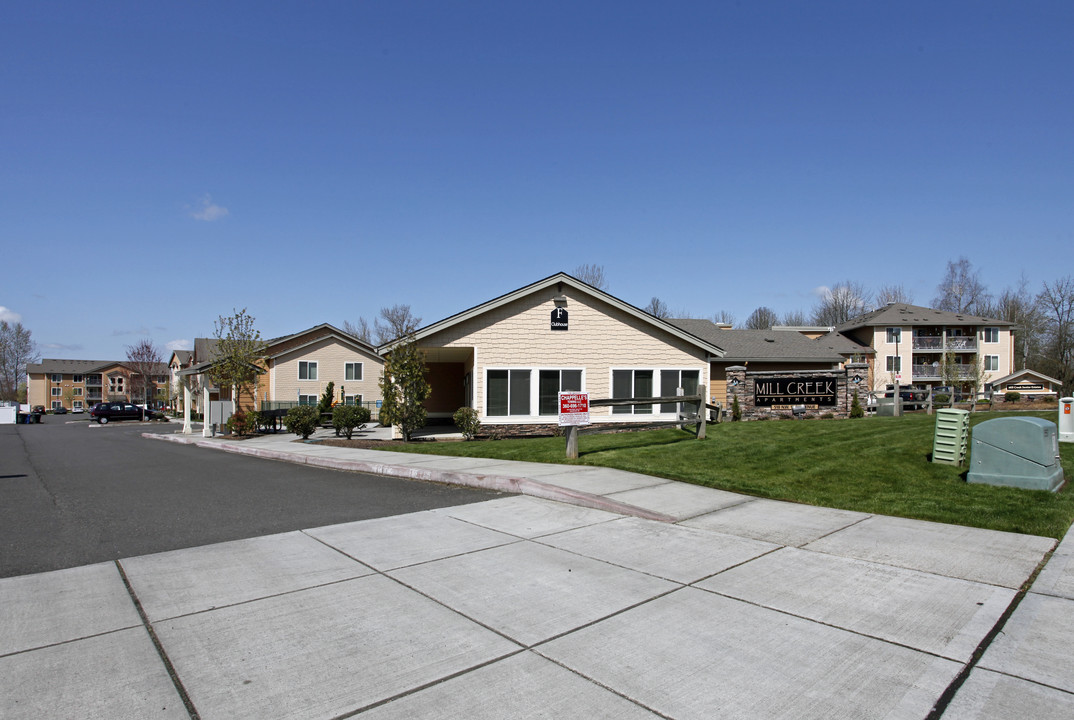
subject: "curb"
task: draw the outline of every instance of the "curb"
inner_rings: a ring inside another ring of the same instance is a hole
[[[142,433],[143,438],[213,449],[247,456],[337,470],[366,473],[384,476],[463,486],[526,495],[639,518],[671,523],[678,521],[675,517],[590,493],[583,492],[528,478],[497,475],[484,475],[370,462],[316,457],[311,455],[248,447],[241,444],[152,433]]]

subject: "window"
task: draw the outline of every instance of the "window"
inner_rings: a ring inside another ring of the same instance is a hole
[[[886,330],[886,342],[889,344],[893,344],[901,342],[901,328],[897,327],[888,327]]]
[[[558,393],[562,391],[582,391],[582,370],[567,370],[543,369],[539,371],[538,396],[539,415],[558,415],[559,410]]]
[[[901,372],[901,356],[890,355],[886,357],[886,368],[888,372]]]
[[[989,343],[999,343],[999,328],[993,327],[986,327],[983,331],[984,342]]]
[[[315,394],[310,395],[302,394],[298,394],[298,401],[299,405],[305,405],[316,406],[318,403],[318,396]]]
[[[531,372],[528,368],[524,370],[487,370],[486,405],[486,416],[530,415],[530,380]]]
[[[77,375],[73,375],[72,381],[75,383],[82,383],[84,378],[83,379],[83,375],[81,375],[75,374]]]
[[[55,410],[62,406],[62,402],[60,401],[52,401],[51,406],[53,410]]]
[[[986,355],[984,358],[984,371],[999,371],[999,355]]]
[[[653,397],[653,389],[654,371],[650,369],[641,369],[637,370],[613,370],[612,379],[612,398],[636,398]],[[627,405],[625,406],[612,406],[612,414],[652,414],[652,405]]]
[[[358,405],[362,404],[363,400],[363,396],[360,394],[356,395],[344,395],[344,405]]]
[[[62,380],[62,374],[52,374],[51,377],[51,381],[55,383],[60,383]]]
[[[79,387],[75,388],[73,388],[73,395],[76,396],[82,396],[83,394],[83,388]]]
[[[299,361],[299,380],[318,380],[318,363],[315,361]]]
[[[53,397],[57,397],[61,395],[62,391],[62,389],[58,387],[52,387],[51,390],[51,394]]]
[[[667,396],[675,395],[678,388],[682,387],[685,395],[697,395],[700,373],[696,370],[661,370],[660,375],[661,382],[660,396]],[[678,413],[678,403],[662,403],[660,409],[660,413]]]
[[[359,362],[347,362],[345,365],[345,380],[350,381],[361,381],[363,378],[363,363]]]

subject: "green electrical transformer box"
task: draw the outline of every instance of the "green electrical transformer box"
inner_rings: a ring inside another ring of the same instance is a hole
[[[967,477],[967,482],[1009,486],[1029,489],[1057,491],[1064,483],[1064,474],[1060,463],[1058,447],[1058,430],[1056,424],[1039,418],[1029,417],[1009,417],[982,422],[973,429],[970,470]]]

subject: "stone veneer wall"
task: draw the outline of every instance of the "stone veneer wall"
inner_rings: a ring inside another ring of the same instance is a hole
[[[831,370],[800,370],[749,372],[745,366],[731,366],[726,369],[727,383],[726,412],[730,414],[734,398],[738,398],[743,420],[794,418],[794,411],[754,406],[756,381],[774,378],[831,378],[837,381],[837,405],[806,410],[804,417],[818,417],[829,414],[843,418],[848,417],[855,389],[866,386],[867,366],[863,363],[848,363],[845,369]],[[863,392],[859,389],[859,401],[864,402]],[[864,378],[859,382],[855,382],[856,377]]]

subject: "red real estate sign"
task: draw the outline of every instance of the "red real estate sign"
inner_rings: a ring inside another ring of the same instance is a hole
[[[563,426],[577,426],[590,424],[589,411],[589,394],[584,392],[560,392],[558,396],[559,400],[559,416],[558,425]]]

